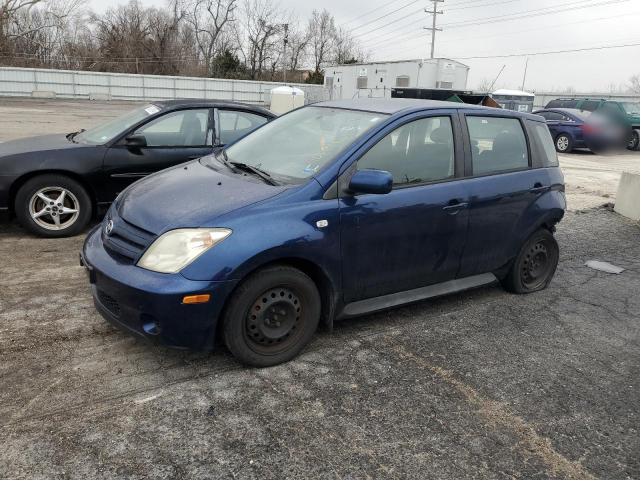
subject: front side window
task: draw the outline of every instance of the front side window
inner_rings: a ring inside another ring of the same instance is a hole
[[[185,110],[169,113],[152,121],[138,129],[135,133],[144,136],[149,147],[160,147],[183,146],[190,147],[205,146],[207,142],[207,130],[209,111],[208,109],[196,109],[192,110]]]
[[[158,106],[152,104],[138,108],[112,120],[103,124],[87,130],[76,136],[75,140],[82,143],[95,144],[103,144],[110,141],[120,134],[146,118],[157,113],[161,110]]]
[[[443,180],[454,177],[454,146],[452,126],[450,117],[430,117],[410,122],[396,129],[383,138],[358,161],[358,170],[373,169],[389,171],[393,177],[394,186],[423,183]]]
[[[346,148],[366,132],[387,118],[385,114],[327,107],[306,107],[291,112],[268,123],[261,128],[230,146],[225,151],[229,161],[247,164],[261,169],[285,181],[297,183],[316,174],[326,165],[330,163]]]
[[[225,145],[231,143],[267,122],[267,118],[260,115],[242,111],[230,110],[218,110],[218,134],[220,144]]]
[[[467,122],[472,148],[473,175],[481,175],[527,168],[529,163],[526,138],[519,120],[514,118],[487,117],[477,116],[467,116]]]

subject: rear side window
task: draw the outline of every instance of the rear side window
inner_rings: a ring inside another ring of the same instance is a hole
[[[542,167],[556,167],[559,165],[553,139],[546,124],[544,124],[537,122],[528,122],[530,135],[533,134],[535,138],[541,148],[539,149],[543,155],[541,159]]]
[[[527,142],[519,119],[494,117],[468,116],[467,122],[472,148],[473,175],[480,175],[503,172],[527,168],[529,166]]]

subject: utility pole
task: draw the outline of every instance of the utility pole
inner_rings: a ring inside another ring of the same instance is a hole
[[[525,91],[525,86],[527,73],[529,60],[529,57],[526,57],[526,61],[525,66],[523,78],[521,89],[521,91]]]
[[[284,29],[283,50],[283,83],[286,83],[287,59],[286,54],[286,52],[288,41],[288,29],[289,25],[288,24],[284,24]]]
[[[434,59],[435,49],[435,39],[437,31],[442,31],[442,28],[437,28],[437,16],[444,13],[442,10],[438,11],[437,6],[438,3],[442,3],[446,0],[430,0],[433,4],[433,10],[424,9],[425,13],[432,14],[432,27],[424,27],[425,30],[431,30],[431,47],[430,58]]]

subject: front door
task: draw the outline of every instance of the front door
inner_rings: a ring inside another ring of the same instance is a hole
[[[462,156],[461,143],[457,134],[457,117],[443,114],[408,121],[387,134],[357,161],[357,170],[376,169],[390,171],[394,180],[394,189],[387,195],[347,195],[340,198],[341,243],[344,301],[349,302],[417,288],[453,279],[457,273],[464,245],[467,225],[467,194],[456,177],[462,170],[461,162],[456,162],[456,156]]]
[[[158,117],[143,125],[127,135],[143,135],[146,141],[146,147],[128,147],[125,137],[108,149],[104,159],[103,171],[110,198],[115,197],[119,192],[138,179],[152,173],[212,153],[213,126],[211,120],[213,110],[206,108],[173,111]]]

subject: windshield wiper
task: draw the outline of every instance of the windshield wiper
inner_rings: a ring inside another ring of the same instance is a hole
[[[276,186],[281,185],[272,178],[270,174],[263,170],[255,166],[239,162],[227,161],[227,163],[238,169],[247,171],[252,173],[258,176],[264,180],[268,184]]]

